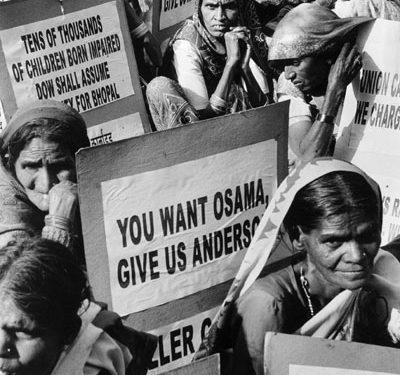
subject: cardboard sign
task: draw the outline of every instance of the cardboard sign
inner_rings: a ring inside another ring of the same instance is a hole
[[[179,363],[179,367],[190,363],[201,342],[207,333],[212,321],[218,311],[219,305],[207,311],[202,312],[191,317],[158,329],[148,332],[158,337],[158,345],[152,361],[151,368],[148,373],[149,375],[167,371],[176,368],[176,363]]]
[[[358,370],[345,369],[329,367],[310,366],[298,365],[289,365],[289,375],[318,375],[322,374],[327,375],[394,375],[392,374],[372,371]]]
[[[392,21],[376,20],[375,23],[369,24],[360,29],[357,42],[363,58],[363,67],[359,77],[348,87],[344,103],[337,143],[335,151],[335,156],[352,162],[364,170],[380,184],[383,195],[388,199],[385,204],[389,205],[389,199],[393,205],[396,199],[395,195],[400,182],[400,173],[398,167],[400,157],[400,47],[400,23]],[[384,232],[382,238],[382,244],[389,242],[398,231],[392,228],[400,225],[400,221],[397,215],[390,214],[394,209],[388,209],[384,215]]]
[[[61,9],[59,2],[47,0],[43,1],[24,1],[0,3],[0,28],[1,56],[0,63],[4,80],[0,93],[6,115],[11,116],[17,108],[36,100],[51,99],[62,101],[82,113],[89,126],[95,125],[137,113],[140,119],[139,127],[142,135],[148,122],[140,87],[131,41],[127,29],[122,0],[91,0],[83,2],[72,0],[65,3]],[[17,17],[12,17],[16,12],[20,12]]]
[[[173,370],[172,370],[162,374],[167,375],[190,375],[194,374],[199,375],[221,375],[220,364],[220,354],[215,354],[210,356],[183,366]]]
[[[234,277],[270,197],[278,183],[286,173],[286,130],[287,103],[280,104],[206,121],[109,145],[100,150],[92,149],[81,150],[76,157],[82,220],[88,273],[96,298],[110,303],[110,308],[123,316],[164,304],[225,282]]]
[[[270,375],[315,375],[319,374],[334,375],[383,375],[396,374],[400,373],[400,363],[399,350],[393,348],[350,342],[331,340],[309,337],[277,333],[267,332],[265,337],[264,346],[264,366],[265,374]]]
[[[174,25],[183,21],[193,15],[194,9],[195,0],[161,0],[160,25],[160,30],[163,30]]]
[[[165,50],[168,41],[174,34],[186,19],[193,16],[195,4],[195,0],[154,0],[153,3],[152,34],[162,43],[162,49]]]

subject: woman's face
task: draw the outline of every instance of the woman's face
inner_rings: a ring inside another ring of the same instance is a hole
[[[211,35],[217,38],[222,38],[226,32],[230,30],[230,27],[236,26],[238,14],[238,8],[237,10],[236,0],[203,0],[201,6],[201,12],[203,23],[205,27]]]
[[[305,57],[301,59],[286,60],[284,71],[285,78],[289,80],[301,91],[306,94],[317,96],[325,95],[330,69],[330,63],[325,59],[314,57]]]
[[[46,375],[50,374],[56,363],[63,349],[61,336],[48,330],[44,330],[24,312],[17,308],[12,298],[5,293],[0,293],[2,304],[0,311],[0,375]]]
[[[62,181],[67,180],[75,182],[76,178],[74,160],[73,156],[70,151],[66,150],[57,143],[44,140],[40,138],[33,138],[25,147],[21,152],[15,163],[14,168],[15,174],[17,179],[23,187],[30,201],[42,211],[47,212],[49,208],[49,192],[52,187]]]
[[[378,251],[380,244],[380,231],[377,219],[366,218],[362,212],[352,212],[341,215],[337,215],[323,220],[318,228],[313,230],[308,234],[300,233],[300,240],[303,244],[308,254],[308,259],[314,266],[316,270],[318,279],[323,283],[327,283],[342,289],[348,289],[353,290],[362,287],[366,282],[372,273],[373,261]]]

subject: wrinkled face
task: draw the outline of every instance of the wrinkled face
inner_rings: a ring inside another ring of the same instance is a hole
[[[213,36],[216,38],[222,38],[227,31],[232,27],[236,26],[238,14],[237,6],[235,0],[203,0],[201,6],[201,13],[204,26],[209,32]]]
[[[6,294],[0,293],[2,304],[0,311],[0,375],[49,375],[54,367],[60,355],[63,348],[61,337],[53,332],[50,332],[42,329],[28,316],[23,312],[17,308],[12,299]]]
[[[353,290],[362,287],[366,282],[372,273],[373,261],[378,251],[380,244],[380,231],[378,221],[374,219],[368,219],[360,212],[353,212],[331,217],[322,221],[318,229],[311,230],[309,234],[302,233],[300,236],[302,240],[309,257],[310,262],[314,264],[317,270],[319,279],[323,282],[328,283],[343,289],[349,289]]]
[[[14,165],[15,176],[23,187],[30,201],[42,211],[47,212],[49,208],[49,199],[48,194],[51,188],[56,184],[64,180],[75,181],[76,179],[74,161],[73,157],[70,151],[66,151],[57,143],[44,140],[40,138],[34,138],[24,147]]]
[[[301,59],[286,60],[285,64],[284,73],[286,79],[290,80],[299,90],[306,94],[317,96],[324,95],[326,90],[330,68],[330,63],[325,59],[314,57],[305,57]]]

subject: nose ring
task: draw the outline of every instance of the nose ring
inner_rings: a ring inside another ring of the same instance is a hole
[[[7,347],[6,349],[6,353],[9,354],[11,354],[12,350],[11,347]]]

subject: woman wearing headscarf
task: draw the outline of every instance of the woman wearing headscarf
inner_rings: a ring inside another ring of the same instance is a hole
[[[277,27],[270,43],[269,58],[271,64],[283,72],[278,81],[277,93],[278,101],[291,100],[289,115],[289,157],[291,166],[299,159],[306,161],[318,156],[328,155],[332,154],[334,143],[333,135],[335,119],[343,100],[346,88],[358,73],[361,67],[361,57],[354,45],[357,27],[370,21],[370,18],[352,18],[340,19],[330,10],[325,7],[314,4],[301,4],[286,14]]]
[[[46,238],[57,241],[68,247],[72,246],[75,238],[79,239],[80,225],[77,210],[78,199],[77,194],[75,162],[75,153],[81,148],[89,145],[85,123],[81,115],[70,107],[60,102],[50,100],[35,102],[29,105],[22,107],[15,113],[10,122],[1,135],[1,150],[2,163],[0,167],[0,245],[5,245],[8,241],[17,236],[41,235]]]
[[[225,300],[199,352],[197,357],[230,347],[234,348],[232,374],[263,374],[263,347],[265,332],[271,331],[304,335],[330,339],[365,342],[371,344],[392,345],[399,342],[398,316],[400,305],[400,265],[392,255],[379,249],[382,214],[380,192],[377,184],[358,168],[347,162],[326,158],[321,158],[301,165],[290,174],[277,190],[263,217]],[[391,315],[397,318],[389,323]]]
[[[236,112],[265,104],[268,92],[272,92],[265,74],[267,51],[265,41],[260,31],[261,26],[256,22],[256,12],[252,1],[234,0],[196,0],[193,19],[187,20],[170,42],[166,52],[162,74],[169,78],[158,77],[150,83],[147,89],[147,96],[152,117],[157,129],[163,129],[202,119],[224,114]]]
[[[40,238],[29,238],[24,240],[20,239],[0,249],[0,374],[20,375],[145,375],[156,347],[156,337],[125,327],[117,314],[103,310],[99,305],[88,300],[88,290],[86,277],[80,265],[68,249],[56,242]]]

